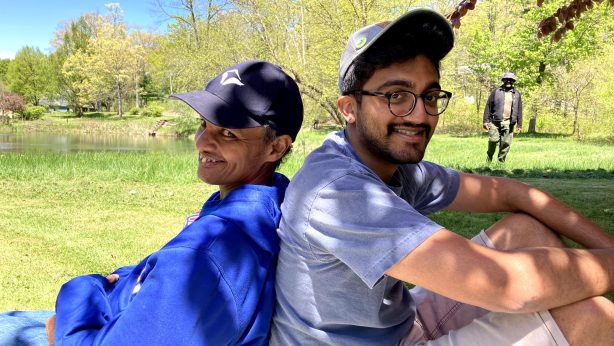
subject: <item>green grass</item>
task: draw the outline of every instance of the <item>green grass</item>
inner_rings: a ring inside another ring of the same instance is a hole
[[[425,159],[450,167],[465,171],[483,174],[490,174],[520,177],[557,177],[566,178],[595,177],[614,178],[614,146],[605,144],[578,143],[568,136],[527,135],[523,134],[514,138],[505,165],[494,163],[487,165],[486,160],[487,136],[471,137],[457,137],[445,135],[435,135],[432,139],[426,154]]]
[[[186,216],[198,210],[204,200],[215,188],[198,182],[195,173],[195,159],[193,154],[141,153],[66,153],[0,154],[0,278],[0,311],[18,309],[51,309],[60,286],[70,278],[84,273],[107,273],[119,266],[133,264],[160,247],[181,229]],[[581,211],[610,233],[614,235],[614,183],[614,146],[579,144],[566,137],[522,136],[515,138],[508,161],[504,166],[484,164],[486,137],[457,137],[436,134],[425,159],[466,171],[512,177],[537,185]],[[469,236],[492,223],[503,215],[464,214],[441,212],[433,216],[436,221],[457,232]],[[303,162],[304,156],[321,142],[326,131],[305,130],[300,133],[291,155],[280,169],[291,177]]]

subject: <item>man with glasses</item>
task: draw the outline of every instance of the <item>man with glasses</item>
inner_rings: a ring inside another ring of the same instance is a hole
[[[340,62],[338,106],[347,123],[344,130],[331,134],[308,156],[288,187],[278,231],[281,241],[276,278],[276,308],[271,335],[272,345],[392,345],[401,344],[507,345],[512,344],[543,345],[577,343],[606,344],[614,340],[614,309],[610,301],[597,295],[614,290],[614,239],[576,212],[536,188],[510,180],[462,173],[422,160],[426,147],[452,94],[441,89],[438,63],[453,47],[453,32],[447,20],[433,11],[422,9],[409,12],[392,23],[378,23],[358,30],[350,38]],[[470,242],[432,221],[425,215],[445,208],[473,212],[513,211]],[[552,229],[589,248],[610,248],[594,250],[566,249]],[[404,284],[420,285],[410,291]]]
[[[513,73],[507,72],[502,77],[502,85],[492,91],[486,103],[483,119],[483,127],[489,132],[489,140],[487,154],[487,163],[491,162],[497,146],[499,146],[498,158],[498,162],[503,164],[510,149],[515,127],[516,134],[520,133],[522,129],[522,102],[520,92],[513,87],[517,77]]]

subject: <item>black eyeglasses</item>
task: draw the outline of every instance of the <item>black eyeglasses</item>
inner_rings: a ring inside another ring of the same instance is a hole
[[[432,116],[437,116],[444,112],[453,93],[442,90],[432,90],[422,94],[417,95],[409,91],[399,91],[390,93],[374,92],[363,90],[357,90],[344,93],[345,95],[356,94],[360,95],[384,97],[388,100],[388,106],[391,113],[396,116],[401,117],[407,116],[414,110],[418,96],[423,99],[426,113]]]

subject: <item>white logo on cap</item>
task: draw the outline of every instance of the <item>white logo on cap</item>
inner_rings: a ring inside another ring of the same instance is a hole
[[[230,70],[223,73],[220,83],[222,85],[234,84],[239,86],[243,86],[244,84],[240,81],[240,76],[237,69],[232,69],[234,70]]]

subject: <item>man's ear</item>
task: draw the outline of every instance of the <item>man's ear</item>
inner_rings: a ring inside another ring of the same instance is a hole
[[[282,135],[276,137],[274,141],[270,145],[269,157],[271,160],[271,162],[275,162],[282,158],[292,144],[292,138],[288,135]]]
[[[358,106],[355,98],[348,95],[338,97],[337,102],[338,108],[341,113],[348,124],[352,124],[355,123]]]

